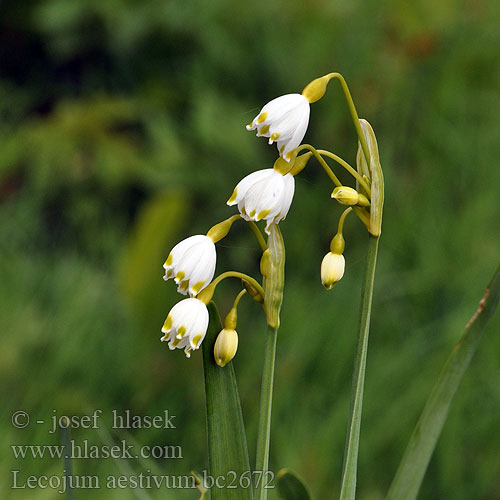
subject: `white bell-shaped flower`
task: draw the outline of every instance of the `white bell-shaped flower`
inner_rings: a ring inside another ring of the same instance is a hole
[[[277,142],[278,151],[282,157],[289,161],[290,157],[289,153],[300,145],[305,134],[308,126],[310,111],[310,105],[308,99],[300,94],[287,94],[274,99],[265,105],[260,112],[246,128],[249,130],[257,129],[257,136],[269,137],[269,144]]]
[[[338,281],[343,277],[345,268],[345,259],[343,255],[336,253],[330,252],[326,254],[322,261],[321,268],[321,277],[322,283],[326,290],[331,290]]]
[[[186,356],[190,357],[192,351],[198,349],[206,334],[209,321],[209,314],[206,305],[200,300],[196,298],[187,298],[177,303],[170,311],[162,328],[162,331],[165,335],[160,340],[168,342],[169,348],[172,350],[176,348],[184,349]]]
[[[285,218],[291,205],[294,193],[295,184],[294,177],[290,174],[283,175],[274,169],[263,169],[252,173],[247,176],[238,183],[232,195],[227,204],[231,206],[237,204],[242,218],[248,221],[255,221],[266,220],[266,226],[265,231],[269,235],[269,228],[272,223],[278,223]]]
[[[165,274],[164,279],[167,280],[173,277],[178,286],[178,292],[185,295],[189,292],[190,296],[195,296],[211,282],[215,271],[216,263],[216,252],[215,245],[210,237],[203,235],[195,235],[188,238],[175,245],[164,264]]]

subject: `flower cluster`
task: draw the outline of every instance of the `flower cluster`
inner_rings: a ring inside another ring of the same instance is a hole
[[[198,349],[206,334],[208,323],[207,299],[200,300],[200,293],[208,287],[213,279],[216,266],[216,252],[215,243],[226,234],[228,229],[221,236],[215,226],[205,235],[195,235],[187,238],[173,247],[164,264],[165,280],[173,279],[177,285],[177,291],[190,297],[176,304],[169,313],[162,329],[164,335],[160,340],[167,341],[170,349],[184,349],[187,357],[194,350]],[[265,221],[265,232],[269,235],[271,224],[277,224],[287,216],[294,196],[295,184],[294,176],[290,173],[276,168],[269,168],[256,171],[248,175],[239,182],[227,203],[230,206],[237,205],[240,217],[246,221],[253,222]],[[247,127],[248,131],[257,129],[257,135],[269,137],[269,144],[276,142],[281,156],[287,163],[291,163],[292,153],[300,144],[306,132],[309,120],[310,107],[308,98],[300,94],[289,94],[274,99],[264,106],[261,111]],[[216,362],[223,367],[234,355],[237,347],[237,337],[234,328],[223,330],[216,344]]]
[[[265,221],[265,233],[274,239],[273,226],[286,218],[293,200],[295,188],[295,176],[305,167],[310,157],[315,156],[336,186],[331,196],[340,203],[348,206],[340,218],[338,231],[330,246],[331,251],[324,257],[321,266],[321,281],[328,291],[343,277],[345,266],[342,226],[348,212],[354,211],[372,233],[380,229],[381,207],[378,212],[371,210],[369,181],[373,173],[367,163],[368,158],[379,157],[373,146],[377,144],[370,126],[363,120],[356,120],[358,135],[363,130],[363,154],[358,153],[358,172],[333,153],[318,150],[308,145],[301,145],[309,123],[310,106],[324,95],[328,82],[339,74],[331,73],[313,81],[305,87],[301,94],[295,93],[280,96],[266,103],[248,126],[246,130],[257,130],[257,136],[267,137],[270,144],[277,142],[279,156],[273,167],[254,171],[242,179],[236,186],[226,205],[238,207],[239,213],[214,226],[204,235],[190,236],[173,247],[164,264],[165,280],[174,279],[178,292],[189,297],[176,304],[169,313],[162,329],[164,335],[160,340],[168,342],[169,349],[182,348],[188,357],[200,346],[206,334],[209,320],[207,305],[213,295],[216,286],[224,278],[230,276],[242,278],[245,289],[238,295],[215,344],[214,356],[217,364],[222,367],[234,357],[238,344],[236,329],[236,306],[245,292],[263,304],[269,324],[269,316],[266,307],[265,290],[252,278],[237,272],[224,273],[214,280],[216,265],[216,243],[227,235],[233,222],[239,218],[252,223]],[[325,155],[341,164],[355,177],[361,192],[341,184],[324,160]],[[268,253],[264,239],[259,229],[254,226],[264,253],[261,263],[261,270],[266,288],[265,258]],[[308,151],[299,155],[304,150]]]

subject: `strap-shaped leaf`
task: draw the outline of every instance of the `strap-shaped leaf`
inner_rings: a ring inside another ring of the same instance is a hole
[[[443,368],[438,380],[429,397],[414,430],[387,496],[385,500],[414,500],[417,496],[430,460],[447,417],[450,405],[458,387],[476,349],[485,327],[500,301],[500,265],[488,286],[476,312],[466,326],[458,343],[454,348]]]
[[[312,497],[306,485],[298,475],[289,469],[281,469],[277,475],[277,486],[280,500],[310,500]]]
[[[211,489],[211,500],[252,500],[253,494],[247,444],[235,374],[231,361],[223,369],[215,363],[213,351],[216,339],[222,328],[220,317],[214,303],[208,305],[210,317],[209,329],[202,345],[205,383],[209,459],[209,474],[211,479],[220,478],[219,483],[224,488],[219,488],[215,485],[207,484]]]

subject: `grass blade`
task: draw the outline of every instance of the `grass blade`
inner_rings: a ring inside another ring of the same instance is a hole
[[[293,472],[287,469],[281,469],[277,475],[277,486],[280,500],[311,500],[311,495],[307,487],[301,479]]]
[[[225,488],[218,488],[215,484],[211,489],[211,500],[252,500],[253,494],[247,445],[240,403],[234,370],[231,362],[221,369],[215,362],[213,352],[216,339],[222,328],[220,317],[214,304],[210,303],[208,307],[210,315],[210,322],[207,334],[202,345],[206,400],[209,464],[209,472],[212,479],[221,476],[225,479]],[[248,475],[249,481],[246,481]]]
[[[385,500],[412,500],[416,498],[433,452],[446,419],[450,405],[457,389],[476,349],[485,327],[497,306],[500,299],[500,265],[487,288],[477,310],[463,331],[459,341],[448,358],[420,416]]]

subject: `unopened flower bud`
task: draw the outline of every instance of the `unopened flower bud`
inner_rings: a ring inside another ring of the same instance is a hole
[[[329,252],[323,259],[321,266],[321,277],[322,283],[326,290],[331,290],[333,287],[343,276],[345,268],[345,260],[343,255],[335,253]]]
[[[214,348],[214,355],[215,361],[218,366],[223,367],[230,361],[233,359],[236,353],[238,345],[238,336],[236,330],[224,328],[219,334],[216,340]]]
[[[359,198],[359,193],[354,189],[350,187],[346,186],[339,186],[334,189],[331,195],[331,197],[335,199],[343,205],[353,206],[358,204]]]
[[[354,206],[356,205],[361,206],[368,206],[369,202],[367,198],[363,195],[359,193],[354,189],[350,187],[346,186],[339,186],[334,189],[331,195],[331,197],[335,199],[343,205]]]
[[[249,282],[245,280],[242,280],[242,283],[245,289],[254,300],[259,303],[263,303],[264,302],[264,298],[258,289]]]

